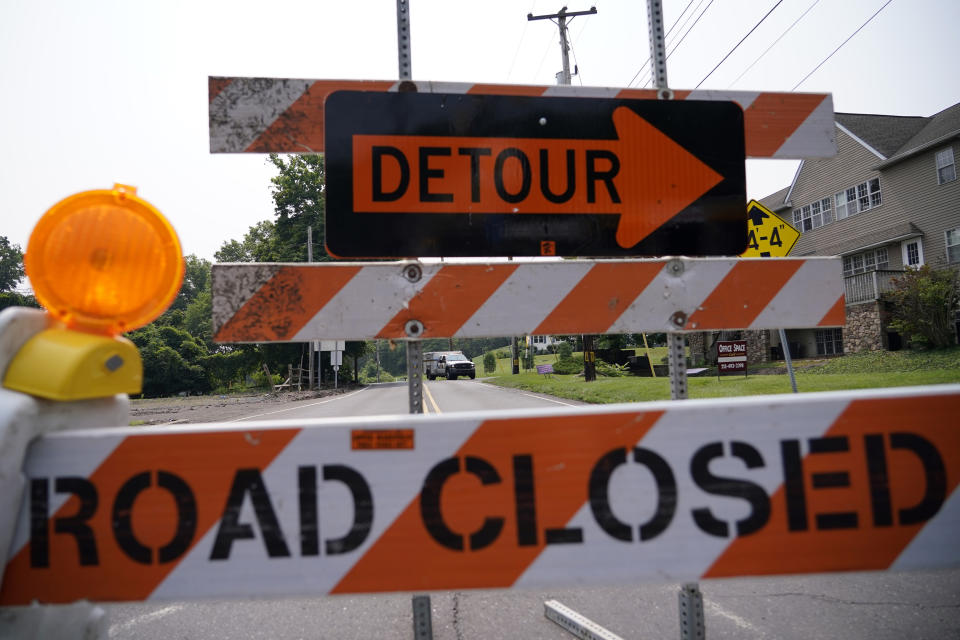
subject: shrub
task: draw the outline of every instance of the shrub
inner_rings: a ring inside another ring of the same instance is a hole
[[[952,269],[935,270],[926,265],[916,269],[908,269],[902,277],[894,279],[894,290],[886,294],[893,320],[889,325],[915,345],[936,348],[951,346],[954,342],[953,316],[960,303],[960,290],[958,272]]]
[[[497,363],[497,359],[493,352],[486,352],[483,357],[483,363],[484,373],[491,374],[495,372]]]

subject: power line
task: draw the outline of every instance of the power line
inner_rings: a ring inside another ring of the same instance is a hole
[[[790,90],[792,91],[796,90],[801,85],[810,77],[860,31],[868,24],[887,6],[893,1],[891,0],[887,0],[887,2],[882,6],[865,22],[856,30],[833,51],[799,82]]]
[[[723,58],[696,86],[695,89],[698,89],[729,57],[766,19],[781,4],[783,0],[778,0],[776,3],[757,23]]]
[[[509,81],[523,43],[529,23],[529,21],[524,23],[524,27],[509,69],[507,76],[507,80]],[[536,4],[536,0],[533,0],[529,11],[532,12]]]
[[[667,32],[665,36],[665,40],[667,38],[676,26],[679,21],[693,3],[695,0],[690,0],[684,9]],[[647,61],[643,63],[634,76],[626,85],[629,88],[649,63],[651,62],[652,58],[648,57]],[[705,0],[700,0],[701,4]]]
[[[772,48],[778,44],[783,37],[792,30],[795,25],[801,20],[818,4],[820,0],[815,0],[776,40],[751,63],[728,87],[729,89],[735,84],[748,72],[752,69],[755,64],[767,54]]]

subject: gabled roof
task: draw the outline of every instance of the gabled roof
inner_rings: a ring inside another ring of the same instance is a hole
[[[863,114],[835,113],[835,121],[848,130],[861,140],[884,156],[884,159],[890,158],[906,143],[924,129],[932,118],[904,116],[898,116]]]
[[[960,137],[960,102],[930,117],[840,113],[835,113],[835,120],[838,125],[857,138],[859,143],[867,145],[871,151],[882,156],[881,161],[875,168],[882,169],[955,137]],[[771,209],[783,208],[800,172],[799,168],[789,188],[764,197],[760,202]]]
[[[892,157],[888,155],[888,159],[882,166],[887,166],[901,160],[952,137],[960,136],[960,102],[926,119],[928,123],[900,147]]]
[[[783,208],[787,205],[785,201],[787,195],[790,190],[790,187],[786,187],[759,200],[760,204],[775,212],[779,209]]]

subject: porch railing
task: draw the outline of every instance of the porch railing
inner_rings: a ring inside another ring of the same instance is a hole
[[[846,303],[847,305],[877,300],[883,293],[893,290],[892,282],[894,278],[902,276],[905,271],[897,270],[876,270],[844,277]]]

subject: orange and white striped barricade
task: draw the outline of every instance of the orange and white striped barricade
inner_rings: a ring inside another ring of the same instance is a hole
[[[209,115],[210,149],[212,153],[324,153],[324,100],[335,91],[398,91],[401,81],[287,79],[275,78],[209,77]],[[677,91],[673,93],[676,100],[734,101],[744,109],[746,156],[756,158],[801,159],[836,155],[835,128],[832,95],[819,93],[785,93],[750,91]],[[571,86],[543,86],[421,81],[413,81],[416,91],[426,93],[510,95],[516,96],[644,99],[657,100],[657,90]]]
[[[781,327],[835,327],[844,325],[844,292],[839,258],[738,259],[734,258],[675,258],[643,260],[523,260],[482,263],[437,263],[401,262],[281,264],[249,263],[215,264],[212,273],[214,340],[220,342],[295,342],[316,339],[405,339],[587,333],[632,333],[644,331],[702,331],[722,329],[775,329]]]
[[[29,489],[20,513],[0,595],[0,604],[181,599],[606,584],[695,580],[716,577],[949,567],[960,566],[960,493],[960,431],[957,427],[960,384],[925,387],[582,407],[570,410],[493,412],[191,426],[78,430],[45,435],[31,445],[23,468]]]

